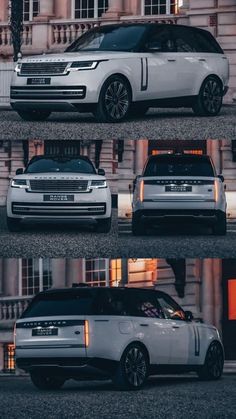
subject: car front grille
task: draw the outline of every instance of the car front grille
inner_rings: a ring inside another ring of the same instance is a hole
[[[39,216],[43,216],[47,218],[51,216],[71,216],[78,217],[82,216],[87,217],[99,215],[105,215],[106,211],[106,203],[64,203],[49,203],[43,202],[43,203],[13,202],[12,205],[12,210],[13,214],[18,215]]]
[[[75,193],[84,192],[88,192],[88,181],[86,180],[50,180],[38,179],[36,180],[30,180],[30,187],[32,192],[77,192]]]
[[[61,75],[65,73],[66,68],[68,64],[68,62],[32,62],[30,63],[22,63],[20,73],[20,75],[25,76],[32,75],[36,76],[47,75]]]
[[[214,180],[196,180],[180,179],[166,180],[168,179],[158,180],[153,179],[151,180],[146,180],[148,179],[144,180],[145,185],[188,185],[198,186],[199,185],[212,185],[214,184]]]

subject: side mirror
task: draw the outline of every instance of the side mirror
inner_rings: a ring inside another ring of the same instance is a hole
[[[97,175],[104,176],[105,176],[105,170],[103,169],[98,169],[97,173],[99,174]]]
[[[136,177],[133,181],[133,193],[134,191],[136,186],[137,180],[142,176],[139,175],[137,176]]]
[[[218,177],[222,182],[223,184],[225,180],[225,179],[223,175],[218,175]]]
[[[16,175],[20,175],[24,173],[24,169],[22,168],[18,168],[16,171]]]
[[[194,318],[193,313],[190,311],[185,311],[185,317],[186,321],[187,321],[191,322]]]

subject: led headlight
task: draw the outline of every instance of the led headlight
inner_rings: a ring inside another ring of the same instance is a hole
[[[28,189],[29,189],[29,184],[28,186],[27,180],[23,179],[12,179],[11,183],[11,187],[15,188]]]
[[[19,61],[16,65],[15,69],[14,70],[17,74],[20,73],[21,68],[21,64]]]
[[[88,70],[93,70],[98,66],[99,62],[100,61],[74,61],[76,62],[72,62],[72,63],[68,70],[71,71]]]
[[[90,188],[92,189],[103,188],[107,188],[107,184],[106,180],[92,180],[91,183]]]

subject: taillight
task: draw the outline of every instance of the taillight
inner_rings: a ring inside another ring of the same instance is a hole
[[[215,202],[217,202],[219,198],[219,184],[217,180],[215,180],[214,185],[214,198]]]
[[[139,196],[140,202],[143,202],[144,198],[144,181],[143,179],[140,183],[140,191]]]
[[[89,324],[88,320],[85,320],[84,331],[84,339],[85,347],[87,348],[89,345]]]

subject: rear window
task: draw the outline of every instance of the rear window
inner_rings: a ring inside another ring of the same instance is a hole
[[[143,176],[164,176],[193,176],[214,177],[215,175],[213,166],[210,159],[200,159],[191,157],[181,156],[176,157],[174,156],[165,156],[167,157],[152,158],[148,161],[146,166],[144,170]]]
[[[49,157],[45,157],[41,158],[33,158],[28,165],[24,173],[81,173],[92,174],[96,173],[93,164],[89,160],[82,158],[69,158],[59,157],[55,158]]]

